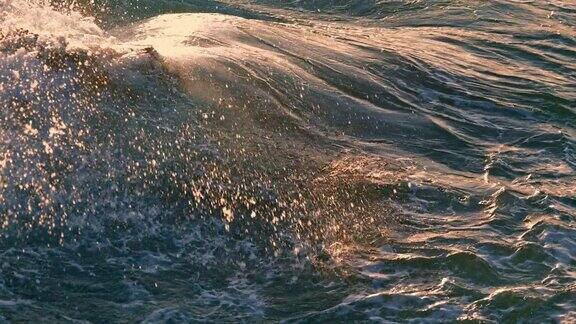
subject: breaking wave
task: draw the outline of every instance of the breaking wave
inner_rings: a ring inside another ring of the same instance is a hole
[[[576,118],[575,7],[564,2],[468,1],[199,1],[52,2],[7,0],[0,2],[0,217],[1,225],[0,312],[5,320],[186,322],[191,321],[452,321],[456,320],[513,321],[573,320],[575,313]]]

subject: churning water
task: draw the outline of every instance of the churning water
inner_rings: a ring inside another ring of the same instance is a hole
[[[267,321],[312,322],[389,321],[572,322],[576,320],[576,3],[572,0],[163,0],[37,1],[29,0],[0,0],[0,322],[194,322]]]

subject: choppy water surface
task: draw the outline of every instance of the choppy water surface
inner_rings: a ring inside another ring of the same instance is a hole
[[[290,322],[377,321],[574,322],[576,318],[576,6],[572,0],[515,1],[269,0],[64,1],[0,0],[0,321],[102,322],[286,321]]]

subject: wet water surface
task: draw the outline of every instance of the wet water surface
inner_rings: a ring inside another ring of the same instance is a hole
[[[572,1],[486,1],[274,0],[60,1],[0,0],[0,322],[261,322],[348,322],[352,321],[417,322],[571,322],[576,320],[576,6]]]

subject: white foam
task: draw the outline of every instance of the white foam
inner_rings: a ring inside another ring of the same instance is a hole
[[[113,43],[113,37],[105,33],[96,23],[94,18],[89,16],[85,16],[80,13],[73,10],[68,10],[64,12],[60,12],[56,10],[45,0],[0,0],[0,30],[6,31],[20,29],[38,35],[42,38],[57,39],[65,39],[69,46],[83,48],[90,48],[96,45],[107,43]]]

